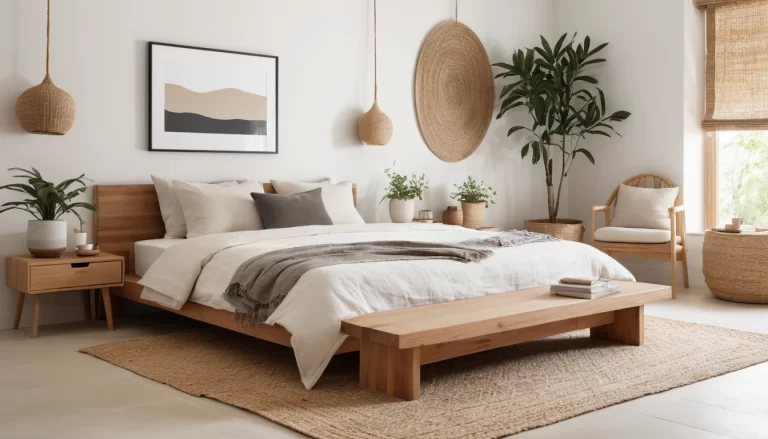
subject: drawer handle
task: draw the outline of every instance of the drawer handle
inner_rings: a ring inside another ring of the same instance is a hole
[[[71,267],[74,268],[86,268],[91,264],[88,262],[83,262],[81,263],[71,263]]]

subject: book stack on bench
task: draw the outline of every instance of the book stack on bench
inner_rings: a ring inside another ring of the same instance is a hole
[[[558,283],[551,286],[550,291],[558,295],[584,299],[597,299],[620,291],[618,285],[607,280],[586,278],[562,278]]]

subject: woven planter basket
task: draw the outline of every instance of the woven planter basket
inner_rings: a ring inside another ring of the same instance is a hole
[[[462,225],[467,228],[477,229],[483,227],[486,207],[484,202],[470,202],[462,201],[463,220]]]
[[[582,242],[583,240],[585,229],[582,221],[578,220],[562,219],[557,219],[557,223],[553,223],[548,219],[540,219],[538,220],[528,220],[524,221],[524,226],[525,230],[533,232],[547,234],[559,239],[578,242]]]
[[[768,304],[768,236],[768,232],[746,233],[736,234],[716,232],[708,229],[705,234],[703,250],[703,273],[707,284],[714,296],[724,300],[747,303]]]

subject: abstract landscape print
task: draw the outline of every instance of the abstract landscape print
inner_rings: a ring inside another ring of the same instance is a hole
[[[149,119],[150,130],[149,149],[155,151],[244,152],[277,153],[277,57],[154,43],[149,43],[150,70],[150,112]]]

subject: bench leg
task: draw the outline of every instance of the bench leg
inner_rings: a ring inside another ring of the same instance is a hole
[[[406,400],[418,400],[420,397],[420,348],[400,349],[389,347],[387,383],[387,393],[391,396]]]
[[[644,306],[641,306],[615,311],[615,319],[613,323],[607,325],[591,328],[591,337],[601,339],[608,340],[630,345],[641,346],[644,344]]]
[[[373,390],[385,392],[394,397],[406,400],[415,400],[420,398],[420,348],[399,349],[366,341],[361,341],[360,354],[360,374],[359,381],[361,386]]]

